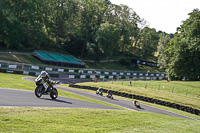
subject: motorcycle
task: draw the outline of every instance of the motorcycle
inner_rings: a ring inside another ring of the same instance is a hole
[[[140,103],[137,101],[135,101],[133,102],[136,107],[137,108],[141,109]]]
[[[99,95],[103,96],[103,95],[102,91],[96,91],[96,94]]]
[[[107,98],[109,98],[113,99],[113,96],[109,94],[107,94]]]
[[[39,81],[36,81],[36,85],[35,92],[36,97],[40,98],[42,95],[51,95],[49,96],[53,99],[56,99],[58,96],[58,92],[56,88],[55,89],[53,85],[58,84],[60,83],[60,81],[56,81],[55,84],[51,83],[49,86],[49,88],[47,82],[45,82],[41,79],[37,80]]]

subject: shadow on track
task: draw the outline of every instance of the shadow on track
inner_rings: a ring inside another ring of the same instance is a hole
[[[54,99],[43,98],[39,98],[45,100],[58,102],[63,103],[71,104],[73,103],[62,100]]]

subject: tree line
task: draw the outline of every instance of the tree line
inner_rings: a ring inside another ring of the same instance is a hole
[[[81,58],[85,57],[89,57],[96,61],[100,60],[102,58],[108,58],[117,55],[136,55],[141,58],[145,59],[153,55],[157,51],[157,47],[159,36],[154,28],[152,29],[145,25],[145,21],[138,16],[134,10],[125,5],[114,5],[108,0],[0,0],[0,44],[5,47],[11,49],[31,49],[29,50],[56,48],[61,49],[76,56]],[[143,28],[139,28],[138,24],[144,27]]]
[[[0,0],[0,47],[4,47],[10,49],[42,50],[58,49],[71,54],[77,57],[84,58],[89,58],[95,61],[116,56],[133,56],[143,60],[147,60],[155,56],[156,52],[158,55],[158,62],[161,69],[165,69],[171,79],[181,79],[184,77],[191,80],[198,80],[200,73],[200,53],[199,49],[200,45],[200,13],[198,9],[194,9],[189,15],[190,17],[182,23],[175,34],[170,34],[160,31],[157,32],[156,29],[148,27],[145,20],[139,17],[133,9],[125,5],[117,5],[113,4],[108,0]]]
[[[182,22],[182,24],[177,29],[177,31],[172,39],[170,39],[169,35],[164,34],[164,33],[160,35],[160,37],[158,47],[159,56],[158,57],[158,61],[159,65],[163,68],[166,68],[166,71],[171,79],[174,80],[180,80],[184,78],[188,80],[199,80],[200,78],[200,13],[199,9],[195,9],[190,13],[188,14],[189,18]]]

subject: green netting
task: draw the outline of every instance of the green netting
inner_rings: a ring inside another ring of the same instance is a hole
[[[71,63],[70,61],[66,59],[61,55],[54,54],[48,53],[49,56],[53,57],[56,61],[60,62],[64,62]]]
[[[40,52],[34,52],[37,54],[42,58],[45,60],[50,61],[56,61],[46,53]]]
[[[53,61],[62,62],[69,63],[80,64],[82,63],[76,60],[76,59],[71,56],[68,56],[56,54],[49,53],[39,52],[34,52],[37,54],[42,58],[45,60],[49,61]]]
[[[74,58],[70,56],[62,56],[67,59],[71,62],[77,64],[82,64]]]

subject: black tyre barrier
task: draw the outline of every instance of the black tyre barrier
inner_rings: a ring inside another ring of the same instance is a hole
[[[111,92],[115,95],[119,94],[117,93],[119,92],[113,91]]]
[[[132,95],[132,99],[135,99],[135,95],[133,93]]]
[[[148,98],[148,102],[153,103],[153,98]]]
[[[6,70],[4,69],[0,69],[0,72],[4,72],[5,74]]]
[[[131,98],[144,101],[157,104],[173,108],[184,111],[190,113],[197,115],[200,115],[200,110],[193,108],[181,105],[174,103],[164,101],[160,100],[147,97],[137,95],[133,94],[123,93],[125,92],[112,91],[113,94],[116,95],[125,97],[130,98]],[[98,89],[97,87],[83,86],[72,84],[70,84],[69,87],[77,88],[86,89],[92,90],[96,91]],[[105,93],[107,93],[108,90],[107,89],[103,89],[102,87],[102,91]]]
[[[13,71],[14,74],[23,74],[23,71]]]
[[[106,89],[102,89],[102,90],[105,94],[107,91]]]

